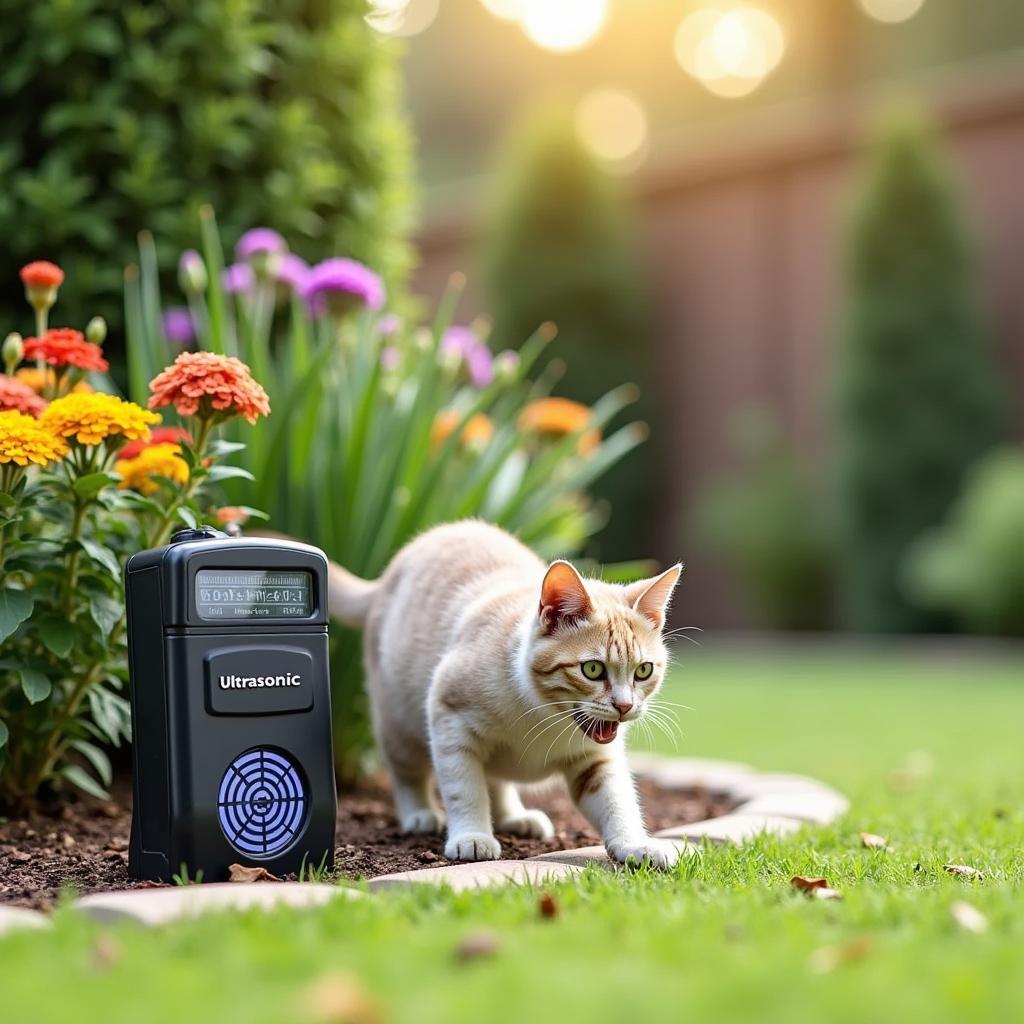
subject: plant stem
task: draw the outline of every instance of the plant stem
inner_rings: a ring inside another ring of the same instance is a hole
[[[69,557],[62,605],[64,613],[69,621],[73,618],[72,614],[80,557],[80,550],[76,544]],[[72,542],[77,542],[80,537],[85,514],[88,503],[74,495],[74,510],[71,527],[70,538]]]
[[[189,475],[188,481],[179,494],[171,503],[160,520],[147,546],[151,548],[158,547],[165,543],[174,524],[178,511],[194,494],[198,488],[201,478],[193,470]],[[213,416],[208,416],[199,419],[199,427],[194,445],[196,469],[202,467],[205,456],[205,450],[213,425]]]

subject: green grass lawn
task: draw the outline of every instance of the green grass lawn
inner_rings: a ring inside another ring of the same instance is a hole
[[[668,876],[587,873],[579,884],[555,889],[560,914],[550,921],[538,915],[536,894],[524,889],[461,895],[434,892],[394,893],[311,912],[208,918],[158,931],[91,926],[63,908],[51,933],[23,933],[0,941],[0,1020],[7,1022],[283,1022],[309,1021],[308,991],[324,975],[349,976],[379,1004],[382,1020],[425,1022],[698,1021],[1014,1021],[1024,1014],[1024,662],[1010,659],[978,661],[953,655],[716,653],[684,650],[666,697],[694,708],[681,714],[680,753],[746,760],[762,768],[810,773],[842,789],[853,799],[851,812],[838,826],[760,842],[745,850],[707,849],[703,861]],[[790,889],[793,874],[821,874],[846,895],[842,902],[813,902]],[[466,964],[453,954],[463,939],[483,928],[499,937],[498,953]],[[968,900],[989,919],[983,935],[958,930],[949,911],[955,900]],[[983,882],[964,881],[941,870],[948,860],[984,870]],[[887,852],[862,849],[860,830],[889,836]],[[361,1012],[353,1024],[373,1024],[374,1014]]]

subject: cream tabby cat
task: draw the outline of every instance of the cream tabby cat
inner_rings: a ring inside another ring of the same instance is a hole
[[[391,773],[398,818],[405,833],[442,833],[447,815],[446,857],[455,860],[498,859],[501,849],[493,830],[548,839],[554,831],[544,812],[525,808],[514,784],[563,774],[576,804],[599,832],[610,856],[620,862],[645,860],[665,868],[680,857],[680,845],[647,835],[626,760],[623,735],[628,724],[640,718],[663,679],[667,657],[661,634],[668,604],[681,572],[679,564],[654,578],[624,587],[581,578],[567,561],[546,565],[511,535],[481,521],[464,521],[435,527],[412,541],[396,555],[380,579],[370,583],[332,565],[330,585],[331,614],[340,621],[365,628],[364,656],[376,736]],[[432,773],[436,778],[445,812],[433,800]]]

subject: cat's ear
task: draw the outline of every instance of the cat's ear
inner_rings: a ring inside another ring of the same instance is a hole
[[[654,578],[638,581],[626,588],[626,597],[632,608],[637,611],[659,630],[663,628],[673,593],[683,569],[683,565],[678,563]]]
[[[548,632],[552,632],[560,626],[577,622],[586,618],[593,609],[582,578],[571,564],[562,559],[551,563],[543,580],[539,611],[539,616],[542,627]]]

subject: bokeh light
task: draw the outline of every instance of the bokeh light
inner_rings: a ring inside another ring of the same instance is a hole
[[[880,21],[894,23],[907,20],[917,13],[924,4],[924,0],[859,0],[860,5],[868,15]]]
[[[722,97],[735,98],[752,93],[778,65],[785,51],[785,37],[780,24],[772,15],[759,8],[744,4],[702,8],[684,19],[677,30],[674,43],[676,58],[682,68],[712,92]]]
[[[576,130],[582,142],[600,159],[612,165],[612,169],[623,171],[633,170],[643,159],[647,152],[648,129],[646,112],[635,97],[623,91],[610,88],[602,88],[587,94],[577,105],[575,120]]]
[[[370,0],[370,11],[366,16],[366,20],[374,29],[383,34],[403,37],[414,36],[426,30],[435,20],[439,11],[440,0]]]
[[[520,0],[519,16],[523,29],[532,41],[543,48],[558,52],[566,52],[582,48],[596,37],[604,25],[607,16],[608,0]]]
[[[522,4],[521,0],[480,0],[490,13],[502,20],[517,21],[521,15]]]

